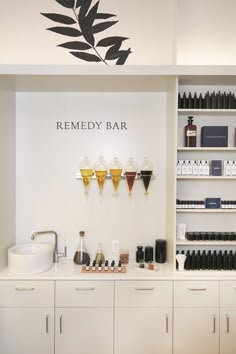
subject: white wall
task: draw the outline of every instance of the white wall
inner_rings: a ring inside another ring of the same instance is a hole
[[[7,79],[1,79],[0,84],[0,167],[1,174],[0,193],[0,270],[4,268],[7,264],[7,249],[15,243],[15,95],[13,91],[11,82]]]
[[[177,38],[177,64],[188,64],[192,65],[196,64],[203,65],[235,65],[236,61],[235,37],[236,33],[236,23],[235,18],[236,8],[236,4],[235,0],[177,0],[177,30],[176,34]]]
[[[26,0],[23,2],[16,0],[10,1],[0,1],[2,10],[0,14],[0,64],[48,64],[89,65],[89,63],[78,59],[71,55],[67,49],[57,47],[57,45],[68,41],[78,40],[76,38],[63,36],[46,30],[48,28],[60,25],[40,15],[40,13],[57,13],[72,16],[72,10],[64,8],[54,0],[42,0],[38,1]],[[110,18],[120,22],[104,32],[99,33],[95,36],[96,40],[110,36],[121,36],[131,38],[125,42],[122,48],[127,49],[131,46],[132,53],[127,60],[127,64],[174,64],[174,0],[149,0],[145,2],[134,0],[112,0],[101,0],[99,6],[100,12],[105,12],[116,14],[117,18]],[[102,63],[96,63],[96,65],[105,65]]]
[[[60,249],[65,243],[68,247],[69,257],[73,256],[78,240],[79,231],[84,229],[86,233],[86,241],[92,256],[94,256],[98,241],[102,240],[107,258],[115,257],[111,253],[111,240],[120,240],[120,247],[129,247],[133,259],[137,244],[154,245],[155,238],[165,238],[165,224],[166,176],[165,172],[166,160],[166,125],[166,93],[17,93],[17,159],[16,242],[28,241],[32,233],[39,230],[54,229],[58,232]],[[132,154],[140,165],[143,161],[144,155],[148,153],[154,164],[156,179],[151,182],[149,195],[145,197],[142,181],[135,181],[133,196],[129,198],[126,180],[120,183],[120,196],[116,198],[112,196],[112,181],[106,181],[102,199],[99,195],[97,183],[93,181],[87,198],[84,193],[82,181],[74,179],[74,175],[79,169],[78,165],[83,159],[84,155],[88,155],[93,163],[101,152],[109,163],[116,152],[123,164]],[[82,131],[78,130],[56,131],[56,121],[82,121],[126,121],[128,131],[108,131],[104,129],[97,131]]]

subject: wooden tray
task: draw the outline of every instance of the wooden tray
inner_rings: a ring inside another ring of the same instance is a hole
[[[122,265],[122,267],[121,271],[118,271],[118,267],[116,266],[114,267],[114,271],[110,270],[110,266],[109,268],[106,272],[103,265],[102,268],[102,270],[98,270],[97,266],[96,269],[97,270],[92,270],[92,266],[90,266],[90,270],[87,271],[86,268],[86,266],[82,266],[81,271],[81,273],[95,274],[99,273],[100,274],[113,274],[113,273],[117,274],[126,273],[126,266]]]

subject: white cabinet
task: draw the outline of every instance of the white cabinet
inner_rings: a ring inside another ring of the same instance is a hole
[[[54,305],[53,301],[54,295],[54,282],[26,281],[0,281],[0,348],[1,354],[50,354],[54,354]]]
[[[113,281],[56,281],[56,305],[55,328],[55,353],[58,354],[112,354],[113,352],[113,301],[114,295],[113,293],[114,285]]]
[[[236,281],[220,281],[220,324],[221,322],[220,331],[220,354],[234,354],[236,345]]]
[[[115,281],[115,333],[114,354],[121,354],[125,353],[134,354],[154,354],[158,353],[165,354],[172,354],[172,282],[168,281],[125,281],[127,282]]]
[[[174,281],[174,312],[173,341],[173,354],[196,354],[200,353],[205,354],[217,354],[219,350],[219,282],[215,281]]]

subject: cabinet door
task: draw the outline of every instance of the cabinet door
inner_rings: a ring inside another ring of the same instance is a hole
[[[116,308],[115,311],[115,354],[156,354],[158,353],[163,354],[172,354],[172,308]]]
[[[54,313],[53,309],[33,308],[0,308],[0,350],[1,354],[54,354]]]
[[[55,343],[56,347],[55,352],[57,354],[113,354],[113,308],[57,308],[56,311],[56,325],[55,323],[56,331]]]
[[[219,309],[215,308],[176,308],[174,311],[174,327],[173,331],[174,335],[173,348],[174,348],[173,353],[176,354],[219,354]]]
[[[223,308],[221,309],[220,318],[221,327],[220,330],[220,353],[223,354],[235,354],[236,349],[236,308]]]

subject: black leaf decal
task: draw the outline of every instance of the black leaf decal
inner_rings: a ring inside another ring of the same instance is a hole
[[[97,56],[92,54],[81,52],[69,52],[76,57],[86,61],[93,62],[99,62],[102,60]]]
[[[78,30],[74,28],[68,27],[54,27],[46,29],[56,33],[68,36],[74,37],[78,37],[82,35],[82,34],[83,33]]]
[[[107,19],[117,16],[114,14],[98,12],[98,8],[101,0],[54,0],[59,4],[65,8],[70,9],[72,16],[55,13],[40,13],[42,15],[50,20],[65,25],[47,28],[47,30],[62,35],[70,37],[82,37],[82,41],[71,40],[58,45],[58,47],[69,49],[71,54],[77,58],[83,60],[90,62],[102,62],[108,66],[108,61],[116,60],[116,65],[123,65],[131,52],[131,48],[125,50],[121,50],[121,47],[124,41],[128,39],[127,37],[115,36],[106,37],[99,40],[96,45],[95,41],[96,33],[102,32],[116,24],[119,21],[106,21]],[[99,47],[107,48],[106,54],[99,53]],[[106,20],[101,22],[96,20]]]
[[[118,60],[117,59],[116,65],[124,65],[130,53],[132,53],[131,50],[131,48],[127,49],[129,50],[123,51],[121,52],[123,52]]]
[[[107,19],[112,17],[116,17],[117,16],[113,14],[101,13],[97,13],[96,15],[96,19]]]
[[[87,50],[93,48],[90,45],[84,42],[77,41],[73,41],[71,42],[67,42],[59,45],[57,46],[73,50]]]
[[[73,9],[75,4],[75,0],[57,0],[55,1],[64,7]]]
[[[92,2],[92,0],[83,0],[81,6],[81,8],[79,14],[79,20],[83,19],[86,15]]]
[[[80,7],[82,5],[82,1],[84,0],[77,0],[75,6],[76,9]]]
[[[80,24],[82,32],[84,33],[88,33],[90,30],[95,20],[95,17],[97,13],[99,2],[99,0],[91,9],[88,13],[87,16],[80,20]]]
[[[95,40],[93,34],[89,33],[84,33],[84,37],[87,42],[93,47],[94,47]]]
[[[52,21],[64,24],[71,25],[76,23],[76,22],[73,18],[63,15],[52,13],[40,13],[44,16],[52,20]]]
[[[103,22],[95,25],[91,28],[90,32],[94,34],[100,32],[101,32],[117,23],[119,21],[106,21],[108,22]]]
[[[129,38],[125,37],[113,36],[115,37],[108,37],[101,40],[97,43],[97,47],[105,47],[113,45],[118,45],[120,44],[125,40]]]
[[[107,52],[105,58],[105,60],[113,60],[119,58],[119,53],[120,45],[115,45],[111,47],[110,47]]]

